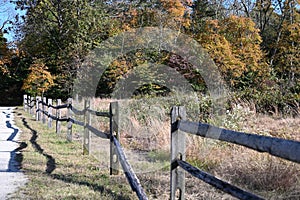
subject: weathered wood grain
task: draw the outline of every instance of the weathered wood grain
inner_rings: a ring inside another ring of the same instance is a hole
[[[139,180],[135,174],[132,168],[128,162],[125,154],[123,151],[121,146],[117,138],[113,137],[112,139],[114,144],[116,148],[116,151],[118,155],[120,162],[126,177],[133,191],[135,191],[137,195],[140,200],[146,200],[148,199],[141,185]]]
[[[196,135],[203,137],[211,138],[236,144],[244,146],[260,152],[266,152],[272,155],[292,161],[300,163],[300,142],[296,141],[283,139],[260,135],[246,133],[229,130],[220,128],[207,124],[198,122],[200,123],[186,121],[183,120],[178,122],[178,128],[183,131]]]

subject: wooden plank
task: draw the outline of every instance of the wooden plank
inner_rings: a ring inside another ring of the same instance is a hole
[[[60,104],[58,104],[57,106],[52,106],[52,108],[54,108],[54,109],[63,109],[63,108],[68,108],[69,105],[68,104],[63,104],[62,106],[60,101]],[[61,100],[60,100],[61,101]]]
[[[266,152],[272,155],[286,159],[295,162],[300,163],[300,142],[298,141],[288,140],[266,136],[240,132],[219,128],[208,124],[185,121],[180,121],[177,126],[181,130],[193,134],[204,137],[216,139],[244,146],[257,151],[262,152]]]
[[[208,173],[204,172],[197,168],[184,161],[180,160],[177,160],[177,164],[182,168],[188,172],[195,177],[200,179],[205,182],[220,190],[240,199],[245,200],[263,200],[263,198],[256,195],[250,193],[239,188],[219,179]]]
[[[141,185],[139,180],[135,174],[132,168],[128,162],[125,154],[123,151],[121,146],[117,138],[113,137],[113,142],[116,148],[116,151],[118,155],[120,162],[126,177],[133,191],[135,191],[137,195],[140,200],[146,200],[148,199]]]
[[[105,139],[109,139],[110,138],[109,134],[108,134],[97,129],[89,125],[86,126],[86,127],[97,136],[102,138]]]
[[[74,113],[76,115],[84,115],[85,113],[85,109],[83,110],[79,110],[74,107],[71,105],[70,104],[70,108]]]
[[[96,111],[89,109],[86,110],[93,115],[98,116],[106,117],[110,117],[111,116],[109,112],[102,112]]]

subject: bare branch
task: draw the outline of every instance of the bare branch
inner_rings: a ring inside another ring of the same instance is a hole
[[[11,21],[9,20],[7,20],[3,22],[0,28],[0,32],[3,32],[3,30],[6,24],[7,24]]]

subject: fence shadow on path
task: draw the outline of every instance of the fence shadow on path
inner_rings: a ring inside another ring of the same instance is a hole
[[[19,129],[16,128],[12,126],[10,119],[11,119],[11,114],[16,112],[14,112],[14,111],[10,113],[3,111],[2,113],[4,114],[7,120],[5,123],[6,123],[6,126],[8,129],[12,129],[13,131],[10,136],[5,141],[17,143],[20,146],[18,147],[12,151],[8,152],[10,153],[10,158],[8,163],[8,167],[6,171],[4,172],[20,172],[20,170],[22,167],[23,156],[22,151],[24,149],[28,146],[27,145],[25,142],[19,142],[14,140],[18,133],[19,133]],[[7,110],[12,110],[12,108],[8,108]],[[0,171],[3,172],[5,171]]]
[[[43,150],[40,145],[37,142],[38,135],[37,131],[31,128],[28,124],[25,118],[22,118],[23,125],[28,129],[31,131],[32,137],[31,136],[30,142],[35,150],[39,153],[45,157],[46,157],[47,161],[45,173],[50,174],[56,169],[56,165],[55,160],[52,156],[44,152],[44,148]]]
[[[7,141],[13,141],[19,131],[18,129],[14,128],[10,122],[11,121],[6,121],[6,127],[10,129],[13,129],[13,133],[8,137]]]
[[[23,158],[23,154],[20,152],[24,149],[27,148],[28,145],[24,142],[17,142],[19,145],[19,147],[14,150],[10,153],[10,158],[8,166],[8,172],[19,172],[22,167]]]

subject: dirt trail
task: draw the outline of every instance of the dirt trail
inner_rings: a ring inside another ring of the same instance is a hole
[[[18,187],[22,186],[26,183],[27,179],[25,175],[19,170],[19,163],[15,161],[17,157],[20,156],[19,150],[23,148],[21,147],[25,144],[21,144],[18,140],[20,131],[14,124],[14,114],[13,112],[15,108],[11,107],[0,107],[0,199],[8,199],[9,195],[16,191]]]

